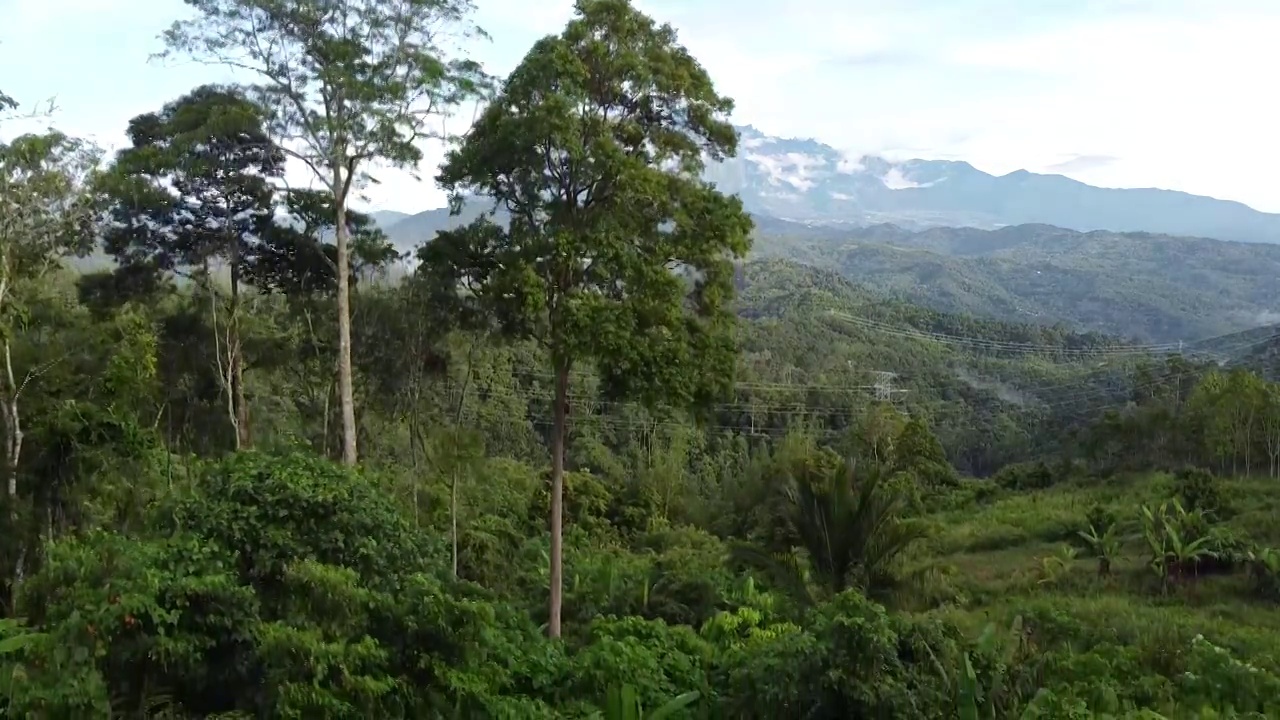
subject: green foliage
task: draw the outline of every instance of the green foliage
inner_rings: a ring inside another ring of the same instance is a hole
[[[199,272],[213,258],[230,263],[232,277],[240,280],[259,254],[273,224],[271,179],[283,175],[285,156],[264,131],[260,109],[235,90],[204,85],[159,110],[132,118],[127,132],[132,145],[119,152],[110,173],[101,181],[112,215],[111,231],[104,240],[104,248],[121,263],[121,272],[136,280],[135,267],[155,272],[171,272],[179,268]]]
[[[913,417],[903,427],[898,436],[894,450],[895,458],[894,466],[896,471],[912,473],[922,486],[931,490],[953,486],[958,480],[956,472],[950,463],[939,439],[930,430],[923,418]]]
[[[1049,323],[1060,322],[1088,330],[1157,342],[1176,342],[1220,335],[1249,325],[1276,303],[1271,278],[1280,273],[1280,250],[1268,245],[1226,244],[1214,239],[1100,231],[1082,232],[1041,224],[1018,225],[991,230],[961,227],[932,227],[919,233],[884,224],[868,227],[808,228],[795,224],[763,231],[756,244],[761,255],[786,257],[833,270],[880,295],[901,298],[946,313],[1022,322],[1030,315]]]
[[[1262,332],[1222,339],[1223,364],[1176,357],[1140,358],[1119,338],[938,312],[872,293],[829,272],[775,260],[742,261],[752,223],[739,204],[700,179],[701,163],[735,152],[728,102],[673,33],[622,0],[582,0],[566,30],[536,43],[442,169],[441,182],[479,207],[423,248],[419,270],[394,282],[380,271],[398,255],[372,218],[346,207],[372,161],[414,164],[426,120],[482,89],[476,66],[442,57],[448,31],[466,27],[467,3],[369,0],[189,0],[197,12],[167,36],[172,48],[259,72],[259,88],[201,87],[130,124],[130,145],[101,178],[88,146],[58,135],[21,137],[0,147],[0,427],[4,436],[0,717],[342,718],[961,717],[1185,718],[1273,716],[1280,691],[1280,535],[1274,478],[1280,445],[1280,387],[1261,378]],[[57,264],[101,238],[121,268],[72,281]],[[281,192],[271,186],[287,154],[312,165],[324,190]],[[210,276],[193,288],[178,276],[212,258],[242,262],[229,289]],[[1113,325],[1126,309],[1106,301],[1088,322]],[[948,244],[960,236],[945,230],[909,236],[911,242]],[[1068,288],[1048,309],[1081,302]],[[1169,312],[1130,319],[1148,328]]]
[[[285,2],[278,0],[186,0],[196,14],[190,19],[176,22],[165,34],[168,53],[187,55],[256,72],[263,83],[253,89],[256,101],[267,109],[271,136],[296,141],[289,151],[299,157],[327,184],[338,202],[345,202],[347,189],[358,186],[351,175],[361,165],[376,158],[404,166],[415,164],[423,156],[415,141],[427,136],[429,116],[445,112],[476,92],[482,77],[475,62],[447,59],[443,54],[440,32],[475,32],[464,20],[471,8],[467,3],[414,0],[407,5],[384,2]]]
[[[1210,555],[1205,527],[1203,511],[1187,511],[1176,499],[1154,509],[1145,505],[1141,508],[1143,535],[1151,554],[1149,565],[1152,571],[1165,582],[1183,577],[1189,578],[1193,576],[1201,561]]]
[[[629,685],[611,687],[606,699],[604,712],[597,715],[601,720],[658,720],[674,716],[680,710],[696,702],[700,696],[696,691],[683,694],[670,700],[654,711],[646,714],[633,686]]]
[[[1280,552],[1270,548],[1259,548],[1258,550],[1248,552],[1246,558],[1255,592],[1262,598],[1272,601],[1280,601]]]
[[[1089,508],[1086,518],[1086,528],[1093,534],[1106,534],[1115,530],[1118,526],[1119,519],[1113,509],[1100,503],[1095,503]]]
[[[992,481],[1005,489],[1014,490],[1036,490],[1048,488],[1054,483],[1055,479],[1052,469],[1042,461],[1037,462],[1008,465],[1002,468],[993,476]]]
[[[1121,539],[1114,524],[1110,524],[1100,527],[1090,524],[1089,529],[1080,532],[1080,536],[1087,544],[1092,555],[1098,559],[1099,574],[1103,576],[1110,575],[1112,565],[1121,550]]]
[[[583,0],[565,32],[537,43],[476,122],[463,145],[449,155],[439,180],[454,195],[480,194],[511,214],[506,229],[484,217],[458,230],[443,232],[420,252],[424,274],[431,278],[442,298],[452,297],[491,318],[512,335],[535,337],[547,346],[554,371],[565,373],[574,361],[594,361],[611,394],[682,402],[722,394],[732,379],[734,349],[731,336],[732,260],[746,254],[751,224],[738,199],[722,195],[696,176],[704,158],[732,155],[737,145],[733,128],[722,118],[733,105],[715,92],[707,73],[678,44],[670,26],[659,27],[623,0]]]
[[[1200,511],[1210,516],[1219,517],[1225,510],[1218,479],[1209,471],[1202,468],[1187,468],[1180,471],[1176,477],[1175,493],[1185,508],[1190,511]]]
[[[160,520],[169,531],[185,530],[235,555],[242,578],[268,593],[284,579],[286,567],[303,560],[354,570],[362,581],[395,589],[405,576],[432,569],[443,559],[443,547],[414,532],[406,516],[373,481],[308,454],[294,453],[280,457],[246,451],[204,469],[192,494],[176,498]]]
[[[108,696],[116,708],[142,708],[159,689],[189,712],[263,711],[290,716],[345,716],[354,711],[404,716],[442,704],[488,702],[485,689],[504,682],[504,672],[490,660],[471,662],[487,653],[505,653],[503,635],[518,645],[534,638],[532,626],[513,620],[465,588],[451,590],[398,513],[366,483],[322,461],[243,454],[208,472],[197,495],[160,514],[159,537],[137,540],[102,532],[54,546],[48,564],[27,586],[27,602],[41,610],[32,621],[51,628],[42,671],[15,700],[47,712],[102,705]],[[50,696],[67,675],[86,682],[79,696]],[[259,693],[228,693],[227,688],[250,687],[255,672],[267,679]],[[219,504],[204,516],[185,514],[197,503]],[[429,688],[443,699],[435,699],[408,688]],[[294,661],[301,654],[315,659],[302,667]],[[176,520],[185,530],[166,530]]]

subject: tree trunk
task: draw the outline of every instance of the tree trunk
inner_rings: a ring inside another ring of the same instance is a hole
[[[409,429],[409,436],[408,441],[411,459],[412,477],[412,504],[414,516],[414,528],[420,527],[420,493],[421,475],[417,439],[418,435],[417,424],[417,412],[411,412],[408,417]]]
[[[23,582],[27,540],[21,530],[18,495],[18,475],[24,436],[22,429],[18,403],[21,389],[16,380],[12,361],[11,344],[6,339],[3,344],[4,362],[4,397],[0,406],[4,416],[5,432],[4,465],[7,499],[9,503],[10,536],[16,541],[11,543],[18,549],[12,573],[11,584],[10,612],[17,612],[20,589]]]
[[[1254,415],[1251,409],[1247,420],[1244,425],[1243,434],[1245,462],[1245,472],[1246,476],[1252,476],[1252,449],[1255,438],[1253,434]]]
[[[557,360],[555,374],[555,395],[553,413],[552,463],[550,503],[550,595],[548,629],[549,638],[561,637],[561,614],[563,599],[563,560],[562,556],[564,461],[567,431],[569,368],[568,361]]]
[[[465,402],[474,366],[474,354],[478,345],[478,341],[473,339],[467,355],[467,368],[459,395],[453,422],[454,443],[453,443],[455,455],[452,465],[451,488],[451,536],[453,576],[457,580],[459,568],[459,549],[458,515],[459,511],[458,494],[460,483],[457,452],[461,446],[459,435],[461,427],[461,416],[465,408]]]
[[[342,421],[343,463],[352,467],[358,463],[357,441],[351,349],[351,337],[349,231],[346,218],[346,198],[342,190],[344,186],[340,173],[335,173],[335,191],[337,264],[338,364],[338,384]]]
[[[237,449],[249,449],[253,443],[251,430],[249,424],[249,412],[244,387],[243,369],[244,363],[240,326],[240,278],[241,266],[238,241],[233,241],[231,251],[231,291],[229,315],[229,357],[232,400],[234,408],[234,418],[237,434]]]
[[[451,499],[450,497],[452,567],[452,573],[455,580],[458,578],[459,566],[458,508],[458,496],[459,474],[455,463],[452,474],[451,483]]]

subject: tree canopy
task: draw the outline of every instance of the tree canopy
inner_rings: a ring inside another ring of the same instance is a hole
[[[467,19],[473,7],[465,0],[186,0],[196,17],[176,22],[164,35],[168,53],[182,54],[255,74],[260,81],[248,89],[265,112],[269,132],[283,150],[306,167],[329,192],[334,219],[336,257],[339,397],[342,415],[344,461],[354,466],[358,453],[351,345],[348,203],[352,192],[371,180],[368,168],[378,161],[411,168],[423,157],[417,142],[436,136],[431,120],[449,115],[458,104],[482,91],[484,76],[475,61],[447,58],[448,41],[477,32]]]
[[[504,228],[485,215],[459,230],[441,233],[421,250],[422,271],[437,286],[436,298],[452,298],[516,338],[532,338],[547,349],[556,382],[552,488],[551,634],[560,631],[560,513],[569,375],[576,362],[593,362],[612,394],[688,404],[721,395],[732,381],[735,359],[731,312],[733,261],[747,253],[751,224],[738,199],[723,195],[699,177],[705,157],[722,158],[735,152],[736,133],[725,118],[733,103],[717,94],[707,73],[678,43],[673,28],[658,25],[623,0],[580,0],[564,33],[537,42],[472,127],[461,147],[450,152],[439,179],[459,210],[467,195],[489,198],[510,215]]]

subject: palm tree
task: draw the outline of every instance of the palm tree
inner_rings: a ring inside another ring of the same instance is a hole
[[[808,561],[808,574],[794,552],[765,554],[756,548],[744,554],[772,572],[776,580],[806,605],[815,601],[809,586],[814,585],[826,595],[856,587],[873,596],[882,595],[897,584],[896,563],[914,543],[926,537],[926,527],[920,522],[904,518],[908,495],[885,482],[891,478],[887,465],[873,462],[860,464],[852,459],[836,463],[802,463],[797,471],[788,472],[781,487],[788,524]]]

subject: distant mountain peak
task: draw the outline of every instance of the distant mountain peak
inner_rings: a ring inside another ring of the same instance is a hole
[[[813,138],[774,137],[751,125],[737,126],[740,137],[738,156],[709,166],[705,175],[725,192],[738,194],[751,212],[797,221],[871,224],[888,221],[912,229],[940,226],[991,228],[1029,223],[1042,223],[1077,230],[1143,231],[1251,242],[1280,243],[1280,215],[1261,213],[1239,203],[1163,190],[1119,190],[1093,187],[1061,175],[1041,174],[1022,169],[996,177],[964,161],[933,159],[890,160],[876,155],[853,156]]]
[[[1280,215],[1258,212],[1243,204],[1164,189],[1100,189],[1061,175],[1033,173],[1023,168],[998,177],[982,171],[965,161],[936,159],[893,160],[868,154],[857,157],[811,138],[784,138],[769,135],[752,125],[737,126],[740,137],[738,156],[707,166],[705,177],[723,191],[740,196],[746,209],[756,215],[809,224],[872,225],[889,222],[911,231],[942,226],[994,229],[1012,225],[1041,224],[1081,231],[1145,232],[1260,243],[1280,243]],[[388,212],[377,220],[398,243],[410,248],[434,236],[435,230],[456,224],[443,209],[400,219]]]

